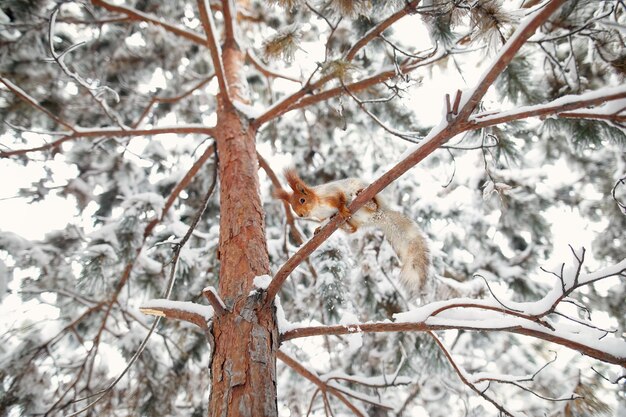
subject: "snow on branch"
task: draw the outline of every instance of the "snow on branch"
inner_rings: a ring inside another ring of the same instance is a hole
[[[218,294],[217,290],[214,287],[210,286],[203,289],[203,294],[207,299],[213,308],[213,309],[218,316],[224,315],[228,311],[229,311],[224,302]]]
[[[478,80],[474,89],[469,93],[469,97],[465,101],[457,117],[461,120],[467,120],[478,104],[482,99],[490,87],[513,59],[519,50],[543,23],[557,10],[565,3],[565,0],[549,0],[537,13],[532,14],[522,21],[513,34],[502,47],[492,63]]]
[[[581,272],[585,251],[572,249],[573,262],[552,273],[557,278],[554,287],[541,300],[525,303],[493,299],[477,300],[466,298],[460,298],[430,303],[410,311],[394,314],[394,322],[370,322],[348,325],[322,326],[293,328],[282,333],[282,340],[326,334],[347,334],[355,331],[362,332],[434,331],[439,330],[459,329],[481,331],[505,331],[530,336],[565,346],[602,361],[626,366],[626,341],[609,335],[609,331],[600,329],[589,323],[570,318],[558,312],[557,307],[574,290],[602,279],[615,276],[626,277],[626,259],[614,265],[586,274]],[[573,323],[567,323],[557,318],[565,318]]]
[[[155,316],[181,320],[195,324],[204,329],[208,327],[208,322],[214,317],[214,309],[210,306],[206,306],[191,302],[175,301],[164,299],[154,299],[145,302],[139,309],[142,313]]]
[[[544,117],[554,115],[561,117],[599,119],[619,121],[626,121],[626,114],[619,115],[626,110],[626,86],[617,86],[615,87],[605,87],[578,95],[569,95],[561,97],[549,103],[518,107],[510,111],[481,113],[470,117],[469,121],[474,129],[482,128],[502,123],[533,117]],[[602,104],[602,106],[582,112],[576,112],[572,111],[592,106]]]

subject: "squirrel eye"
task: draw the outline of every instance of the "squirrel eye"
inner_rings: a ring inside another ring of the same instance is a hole
[[[303,204],[307,201],[303,198],[300,198],[299,202],[302,204]]]

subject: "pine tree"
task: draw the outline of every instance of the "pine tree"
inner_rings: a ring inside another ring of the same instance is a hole
[[[56,194],[75,202],[75,220],[35,241],[0,230],[0,415],[238,415],[610,416],[623,412],[624,329],[626,197],[626,91],[624,77],[626,8],[621,1],[337,1],[111,1],[69,2],[6,0],[0,6],[0,167],[43,172],[31,186],[14,190],[16,198],[38,205]],[[377,194],[419,224],[430,239],[434,266],[427,293],[414,297],[398,283],[399,259],[380,231],[371,227],[350,235],[338,230],[345,219],[337,215],[322,225],[298,217],[274,195],[284,186],[281,169],[292,165],[309,185],[355,176],[370,183],[347,207],[354,213]],[[562,244],[553,231],[571,213],[593,231],[592,245]],[[449,79],[441,96],[424,95],[424,87]],[[420,112],[441,106],[441,120],[430,121]]]

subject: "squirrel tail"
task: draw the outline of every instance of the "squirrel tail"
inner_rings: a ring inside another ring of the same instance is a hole
[[[374,221],[380,228],[396,253],[402,264],[400,275],[400,280],[404,287],[410,292],[415,295],[422,294],[425,290],[431,264],[430,252],[427,241],[423,233],[417,224],[411,219],[400,212],[389,209],[377,211],[374,215]]]

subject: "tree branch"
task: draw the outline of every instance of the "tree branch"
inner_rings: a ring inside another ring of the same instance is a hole
[[[331,74],[325,75],[312,84],[311,80],[317,69],[316,69],[306,84],[299,90],[284,98],[269,109],[262,115],[253,122],[257,128],[263,124],[278,117],[283,114],[297,107],[292,107],[303,98],[320,88],[335,77]],[[419,4],[419,0],[413,0],[405,5],[402,9],[380,22],[360,39],[348,50],[344,59],[348,62],[352,61],[359,51],[374,39],[381,33],[410,12],[414,8]],[[389,77],[390,79],[396,74],[394,69],[394,74]],[[359,91],[353,89],[351,91]]]
[[[277,358],[279,359],[294,370],[299,374],[307,379],[318,387],[323,393],[330,392],[342,402],[357,416],[365,417],[365,415],[355,406],[340,392],[336,389],[329,386],[316,375],[301,364],[296,360],[282,350],[277,350]]]
[[[233,42],[237,42],[235,34],[235,27],[236,23],[237,11],[236,4],[231,0],[221,0],[224,19],[224,33],[225,43]]]
[[[209,328],[207,322],[211,319],[214,310],[208,306],[187,302],[155,299],[145,303],[138,309],[144,314],[185,321],[195,324],[205,331]]]
[[[162,27],[168,31],[192,41],[193,42],[202,45],[206,45],[206,40],[202,37],[194,32],[188,30],[184,28],[167,23],[157,17],[139,11],[133,8],[112,4],[104,0],[92,0],[93,4],[104,8],[109,11],[120,13],[126,15],[130,20],[147,22]]]
[[[186,188],[197,173],[204,165],[210,156],[214,154],[216,150],[216,144],[212,143],[191,167],[180,181],[176,185],[167,199],[161,212],[161,216],[152,220],[146,227],[144,231],[144,237],[150,235],[154,227],[163,220],[182,190]]]
[[[570,95],[559,98],[549,103],[544,104],[520,107],[512,111],[502,112],[489,112],[473,115],[470,119],[471,129],[478,129],[531,117],[544,117],[554,115],[561,117],[596,118],[601,118],[611,120],[615,120],[619,117],[615,114],[605,114],[597,112],[575,113],[567,113],[575,110],[626,98],[626,87],[622,86],[618,87],[607,87],[578,95]],[[626,116],[621,116],[622,120],[626,120]]]
[[[222,53],[216,35],[216,29],[212,13],[207,0],[198,0],[197,2],[201,21],[207,38],[207,39],[202,43],[208,47],[212,59],[220,90],[224,95],[224,96],[230,103],[230,97],[222,59]]]
[[[503,331],[528,336],[547,341],[572,349],[604,362],[615,364],[626,367],[626,355],[619,355],[604,351],[597,347],[587,344],[582,340],[577,340],[573,337],[568,338],[541,327],[518,323],[514,325],[507,325],[497,326],[490,323],[484,324],[478,323],[474,325],[454,323],[444,324],[445,320],[439,319],[440,324],[432,324],[425,322],[373,322],[349,325],[317,326],[298,328],[290,330],[282,334],[281,341],[285,341],[305,337],[325,335],[332,335],[351,334],[357,332],[370,333],[393,332],[406,332],[410,331],[423,332],[445,330],[490,331]]]
[[[414,0],[405,4],[405,6],[382,21],[372,28],[347,51],[344,59],[347,61],[352,61],[359,51],[374,39],[383,33],[387,29],[400,19],[407,15],[417,7],[421,0]]]
[[[451,353],[447,349],[438,337],[432,332],[428,332],[428,333],[438,346],[448,361],[463,383],[471,389],[477,394],[489,402],[502,413],[507,416],[514,417],[509,411],[496,401],[487,395],[485,392],[478,389],[475,384],[470,381],[466,376],[466,372],[458,365],[456,363],[452,357]]]
[[[67,128],[72,131],[74,131],[74,128],[71,124],[60,118],[42,106],[32,97],[19,87],[6,78],[0,76],[0,81],[11,91],[21,99],[45,114],[57,123]]]
[[[249,48],[246,53],[248,59],[259,72],[268,77],[279,78],[294,82],[302,85],[302,80],[279,73],[271,69],[266,66],[261,62],[259,60]]]
[[[550,15],[563,4],[564,0],[552,0],[536,15],[524,21],[509,40],[503,47],[502,51],[496,60],[481,78],[470,97],[462,106],[457,117],[448,122],[444,119],[438,127],[433,128],[427,137],[405,158],[367,187],[352,201],[348,208],[351,213],[355,213],[367,202],[391,183],[434,151],[447,141],[456,135],[471,128],[467,122],[471,113],[489,87],[512,60],[516,52],[543,22],[547,20]],[[327,239],[345,220],[340,216],[336,216],[321,228],[315,236],[304,245],[281,267],[268,287],[267,294],[270,303],[284,282],[294,269]],[[354,87],[350,86],[351,91],[355,91]]]
[[[340,95],[344,90],[343,86],[332,88],[316,94],[310,94],[316,89],[321,87],[321,80],[325,80],[324,84],[335,77],[331,75],[326,76],[319,81],[308,86],[306,85],[297,93],[284,99],[268,109],[267,111],[252,122],[253,125],[257,127],[286,113],[289,111],[306,107],[329,99]],[[354,93],[366,89],[400,75],[406,74],[420,67],[426,66],[438,61],[448,56],[448,51],[433,51],[431,54],[419,60],[412,59],[400,67],[400,73],[394,68],[380,72],[358,81],[345,85]]]
[[[519,25],[517,29],[501,49],[498,56],[494,62],[484,73],[480,78],[468,99],[467,99],[459,112],[458,118],[461,120],[467,120],[489,88],[514,58],[518,51],[526,42],[535,31],[557,10],[565,3],[565,0],[550,0],[533,16],[525,20]]]
[[[149,129],[132,129],[104,128],[91,130],[77,127],[73,127],[73,133],[69,133],[59,139],[40,146],[29,148],[5,151],[0,151],[0,158],[24,154],[37,151],[41,151],[58,147],[63,143],[70,140],[82,138],[105,137],[152,136],[150,135],[173,134],[203,134],[213,136],[214,129],[201,125],[180,125],[182,126],[161,127]]]
[[[133,124],[133,128],[137,128],[142,122],[152,109],[155,104],[165,103],[169,104],[173,104],[187,97],[197,90],[201,88],[211,81],[216,74],[211,74],[201,80],[190,89],[178,95],[170,97],[153,97],[140,116]]]

